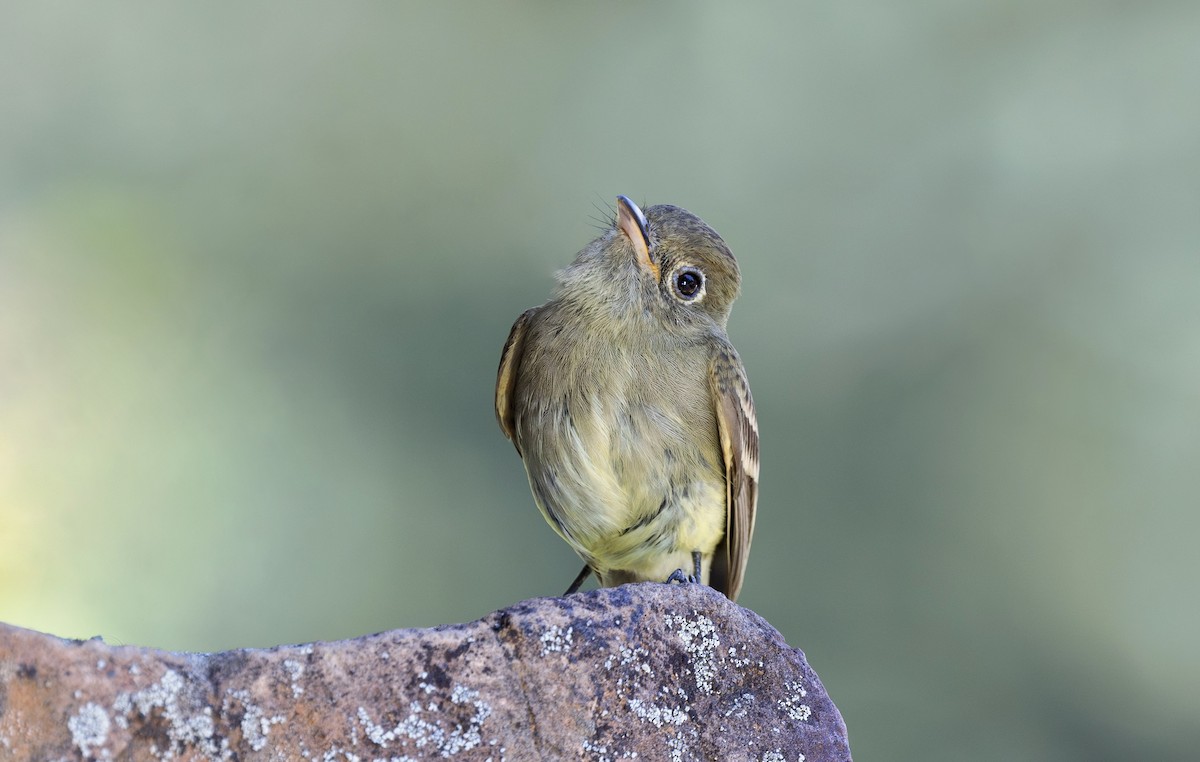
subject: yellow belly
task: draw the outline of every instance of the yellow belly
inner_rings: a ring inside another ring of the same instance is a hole
[[[683,432],[659,424],[656,416],[646,411],[595,409],[593,415],[550,415],[531,431],[526,443],[525,461],[535,499],[551,526],[599,573],[604,584],[643,580],[663,580],[677,568],[692,574],[692,552],[700,552],[705,557],[702,567],[705,580],[712,552],[724,534],[726,520],[724,475],[717,467],[716,442],[689,442]]]

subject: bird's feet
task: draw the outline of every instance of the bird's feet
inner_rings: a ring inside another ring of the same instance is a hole
[[[563,595],[564,596],[573,594],[579,590],[582,585],[592,573],[592,568],[588,565],[586,563],[581,571]]]
[[[687,574],[681,569],[676,569],[671,574],[664,582],[667,584],[674,583],[694,583],[699,581],[699,577]]]
[[[671,573],[669,577],[664,582],[668,584],[674,582],[681,583],[698,583],[702,580],[701,561],[701,553],[693,550],[692,554],[694,569],[694,573],[690,575],[686,574],[683,569],[677,569]]]

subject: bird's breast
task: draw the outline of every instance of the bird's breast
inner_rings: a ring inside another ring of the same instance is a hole
[[[720,535],[724,524],[724,477],[719,455],[715,419],[707,384],[707,358],[696,348],[658,351],[648,346],[638,349],[587,339],[584,332],[573,333],[574,346],[558,331],[530,350],[523,361],[517,394],[520,400],[517,423],[519,442],[534,495],[546,518],[580,553],[612,555],[627,546],[677,543],[679,534]]]

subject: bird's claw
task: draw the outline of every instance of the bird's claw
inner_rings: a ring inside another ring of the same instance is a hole
[[[694,568],[694,574],[687,575],[682,568],[677,568],[664,582],[669,584],[673,582],[684,583],[700,583],[702,578],[701,559],[701,555],[698,551],[693,551],[692,556]]]
[[[684,572],[683,569],[676,569],[671,574],[664,582],[667,584],[674,583],[695,583],[700,580],[694,575],[689,575]]]

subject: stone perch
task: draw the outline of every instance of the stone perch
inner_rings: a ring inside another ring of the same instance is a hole
[[[493,760],[755,760],[761,762],[851,760],[843,720],[801,652],[788,646],[763,619],[705,586],[646,583],[574,595],[525,601],[468,624],[388,632],[345,641],[209,654],[176,653],[59,638],[0,624],[0,760],[299,760],[385,762],[434,759]]]

